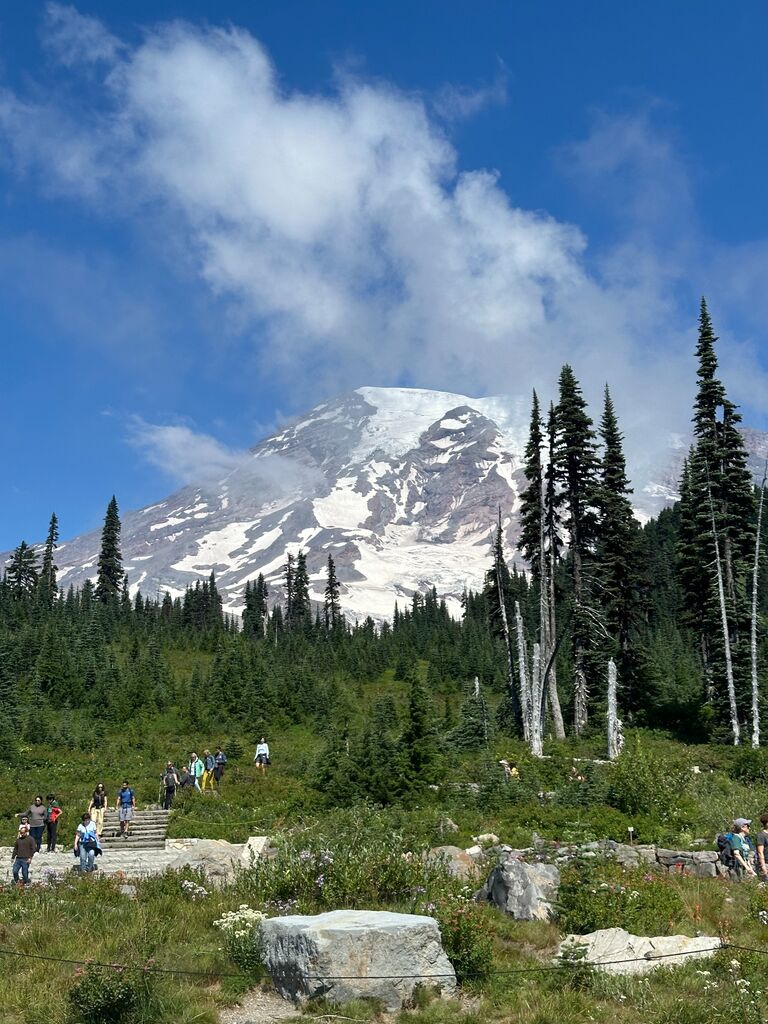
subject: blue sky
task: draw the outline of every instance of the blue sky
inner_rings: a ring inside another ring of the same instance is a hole
[[[596,401],[606,377],[613,386],[635,465],[652,456],[689,418],[697,296],[707,293],[721,339],[722,374],[750,424],[765,427],[768,238],[765,41],[768,17],[764,5],[678,4],[426,2],[149,3],[6,4],[0,14],[0,298],[3,379],[0,550],[41,536],[54,509],[66,537],[98,525],[112,492],[126,510],[160,499],[178,484],[220,467],[282,420],[339,391],[362,385],[409,384],[477,394],[551,389],[559,365],[568,358]]]

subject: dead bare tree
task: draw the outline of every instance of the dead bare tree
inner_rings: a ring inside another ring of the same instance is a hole
[[[751,744],[753,748],[758,748],[760,744],[760,725],[757,647],[758,595],[759,569],[761,549],[761,530],[766,484],[766,480],[768,476],[768,460],[766,460],[760,491],[756,528],[755,546],[752,579],[752,600],[750,634],[751,667],[752,713],[752,733]]]

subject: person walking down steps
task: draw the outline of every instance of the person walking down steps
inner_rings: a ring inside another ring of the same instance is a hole
[[[36,852],[40,852],[47,815],[46,810],[46,806],[41,795],[37,795],[28,809],[21,815],[15,815],[23,820],[26,818],[29,825],[30,833],[36,845]]]
[[[266,767],[270,765],[271,761],[269,751],[269,747],[264,736],[262,736],[256,748],[254,759],[258,769],[266,773]]]
[[[29,873],[32,860],[37,850],[35,839],[30,833],[29,825],[21,824],[18,830],[18,835],[12,851],[12,867],[13,881],[17,884],[28,885],[30,881]]]
[[[93,793],[88,808],[88,812],[96,827],[98,836],[101,837],[104,827],[104,817],[108,802],[107,794],[103,783],[99,783]]]
[[[173,762],[168,761],[162,780],[165,790],[163,805],[163,810],[170,810],[174,799],[177,787],[181,784]]]
[[[197,754],[194,751],[191,755],[188,767],[188,771],[193,781],[195,789],[199,792],[201,792],[200,781],[204,771],[204,765],[202,759],[198,758]]]
[[[53,793],[46,796],[46,825],[47,847],[46,852],[50,854],[55,853],[59,820],[62,814],[62,810]]]
[[[206,749],[203,753],[203,764],[202,787],[203,793],[209,786],[212,791],[214,787],[214,773],[216,764],[214,756]]]
[[[214,777],[217,789],[219,789],[224,775],[227,758],[221,747],[218,746],[214,758],[215,764],[214,773]]]
[[[130,825],[135,807],[135,796],[134,792],[130,787],[129,782],[125,779],[117,796],[115,807],[119,814],[120,830],[120,836],[127,839],[129,835]]]
[[[84,874],[95,871],[95,857],[102,852],[97,833],[95,824],[87,812],[81,816],[81,822],[77,827],[74,842],[74,853],[79,859],[80,872]]]

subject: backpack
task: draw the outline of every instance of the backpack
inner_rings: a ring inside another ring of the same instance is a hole
[[[719,861],[725,866],[729,868],[735,867],[735,859],[731,843],[733,836],[732,831],[724,834],[718,834],[716,838],[716,844]]]
[[[167,771],[164,776],[164,783],[167,788],[174,788],[176,785],[176,777],[174,771]]]

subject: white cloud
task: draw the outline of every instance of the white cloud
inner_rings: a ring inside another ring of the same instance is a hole
[[[80,119],[57,117],[56,100],[34,104],[8,93],[0,101],[0,121],[22,169],[40,169],[48,188],[60,187],[116,209],[162,218],[162,228],[184,239],[207,285],[236,304],[264,367],[289,380],[295,405],[364,383],[402,383],[484,393],[528,391],[532,385],[551,395],[560,363],[571,361],[595,402],[608,378],[635,452],[658,448],[669,430],[684,428],[688,418],[695,301],[682,314],[672,292],[683,276],[684,246],[659,247],[642,226],[666,225],[671,211],[691,211],[690,184],[671,146],[654,138],[648,119],[603,119],[569,157],[582,180],[627,208],[627,230],[620,244],[596,259],[579,228],[512,205],[494,172],[457,172],[454,146],[423,101],[381,84],[345,76],[330,96],[287,91],[261,44],[245,31],[197,28],[176,22],[148,31],[136,49],[108,51],[107,113],[102,102],[82,111]],[[92,27],[71,18],[67,25],[81,44],[81,60],[98,51]],[[215,465],[229,457],[214,447],[202,455]]]
[[[102,22],[94,18],[81,15],[74,6],[53,2],[49,2],[46,8],[46,17],[43,27],[42,37],[45,46],[62,65],[71,66],[84,62],[100,63],[113,61],[124,48],[121,42],[105,28]]]
[[[208,434],[198,432],[184,424],[152,424],[135,415],[128,423],[128,438],[131,444],[140,451],[146,460],[178,483],[193,483],[198,486],[218,485],[226,481],[231,496],[236,500],[241,487],[252,494],[253,484],[257,483],[265,500],[283,494],[295,495],[299,489],[318,487],[323,481],[323,476],[316,466],[306,464],[288,456],[270,454],[256,456],[250,451],[230,448]]]

